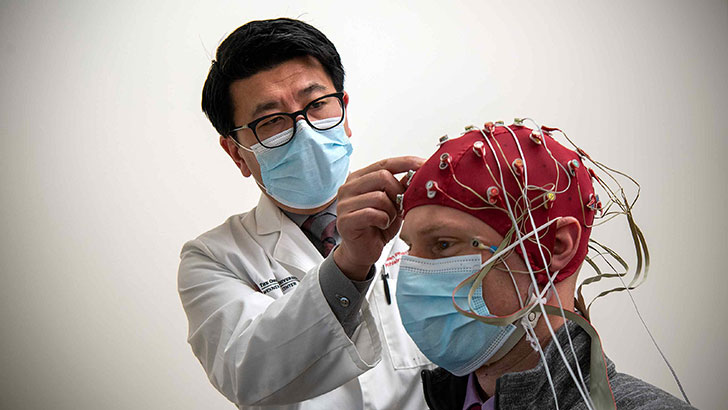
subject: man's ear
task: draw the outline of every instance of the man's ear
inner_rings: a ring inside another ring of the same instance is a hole
[[[551,258],[550,271],[556,271],[562,269],[572,260],[578,249],[581,236],[581,226],[578,220],[573,217],[561,217],[556,223],[556,231],[554,245]]]
[[[348,123],[348,112],[344,123],[344,125],[345,131],[347,136],[350,138],[352,134],[351,130]],[[347,92],[345,91],[344,90],[342,99],[344,104],[345,110],[347,106],[348,107],[349,100],[349,96]]]
[[[228,154],[235,163],[237,168],[239,169],[244,177],[249,177],[251,174],[250,170],[246,163],[244,158],[239,154],[239,149],[235,143],[229,138],[223,137],[225,136],[220,136],[219,142],[224,151]]]

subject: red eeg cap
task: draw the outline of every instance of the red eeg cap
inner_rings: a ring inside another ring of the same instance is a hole
[[[555,277],[557,282],[573,274],[579,267],[587,254],[589,237],[596,210],[591,175],[576,152],[566,148],[549,136],[551,128],[544,128],[540,133],[523,126],[511,125],[511,129],[519,140],[524,159],[520,154],[512,134],[503,126],[489,128],[487,123],[483,132],[477,129],[443,143],[434,155],[430,157],[414,175],[403,197],[403,215],[413,208],[423,205],[442,205],[463,211],[483,221],[504,237],[513,225],[508,214],[500,179],[501,171],[510,203],[516,218],[526,216],[521,186],[527,172],[529,189],[527,194],[536,228],[560,216],[573,216],[580,222],[582,231],[576,255]],[[532,237],[524,241],[530,264],[540,285],[548,282],[541,255]],[[554,245],[555,223],[539,234],[540,244],[551,251]],[[463,184],[473,189],[483,198],[495,205],[491,206],[454,181],[453,175]],[[526,217],[521,223],[521,233],[525,234],[532,231],[531,221]],[[450,199],[447,195],[470,207],[487,209],[471,210]],[[545,258],[549,261],[550,252],[544,251]],[[515,250],[523,257],[520,246]],[[518,240],[514,233],[512,241]],[[486,168],[486,162],[491,171]]]

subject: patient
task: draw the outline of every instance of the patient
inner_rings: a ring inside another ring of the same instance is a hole
[[[473,129],[459,138],[446,141],[412,177],[402,202],[404,221],[401,236],[410,246],[409,254],[401,259],[396,298],[405,328],[422,352],[440,368],[422,373],[426,399],[430,409],[688,409],[692,407],[660,389],[627,374],[617,372],[613,363],[603,355],[598,335],[589,322],[574,311],[577,274],[587,254],[592,226],[602,207],[591,183],[599,178],[587,165],[588,155],[565,148],[551,137],[553,129],[529,129],[520,121],[509,127],[487,123],[484,129]],[[629,214],[629,205],[616,203],[615,207]],[[578,313],[585,312],[585,307],[579,303]]]

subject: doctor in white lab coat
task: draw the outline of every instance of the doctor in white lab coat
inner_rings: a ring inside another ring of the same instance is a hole
[[[396,235],[402,223],[395,199],[405,188],[393,175],[419,167],[422,160],[408,156],[380,161],[347,177],[350,129],[344,115],[349,96],[343,89],[343,70],[334,46],[315,28],[296,20],[278,19],[248,23],[231,34],[219,47],[203,90],[203,109],[221,136],[219,142],[245,177],[253,176],[263,192],[256,209],[231,217],[221,225],[183,245],[179,270],[179,294],[189,321],[189,342],[215,388],[241,408],[320,409],[426,409],[419,374],[423,368],[432,367],[404,331],[395,299],[399,259],[408,248]],[[336,231],[333,237],[337,246],[327,257],[321,242],[304,233],[305,219],[323,214],[334,215]],[[323,120],[316,115],[332,107],[341,107],[339,124],[328,130],[339,114],[327,112]],[[281,132],[268,132],[282,125]],[[342,158],[347,160],[342,172]]]

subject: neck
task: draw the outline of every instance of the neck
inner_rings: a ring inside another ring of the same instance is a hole
[[[484,366],[476,370],[475,374],[480,385],[484,392],[491,398],[496,393],[495,389],[497,379],[504,374],[518,372],[528,370],[537,366],[540,360],[540,355],[538,351],[534,350],[524,336],[513,348],[509,353],[499,360]],[[542,349],[545,349],[548,344],[551,340],[551,334],[545,321],[544,316],[538,322],[534,329],[535,332]],[[555,332],[564,325],[564,320],[559,316],[549,316],[548,318],[554,331]],[[573,310],[573,307],[564,306],[564,309]]]

